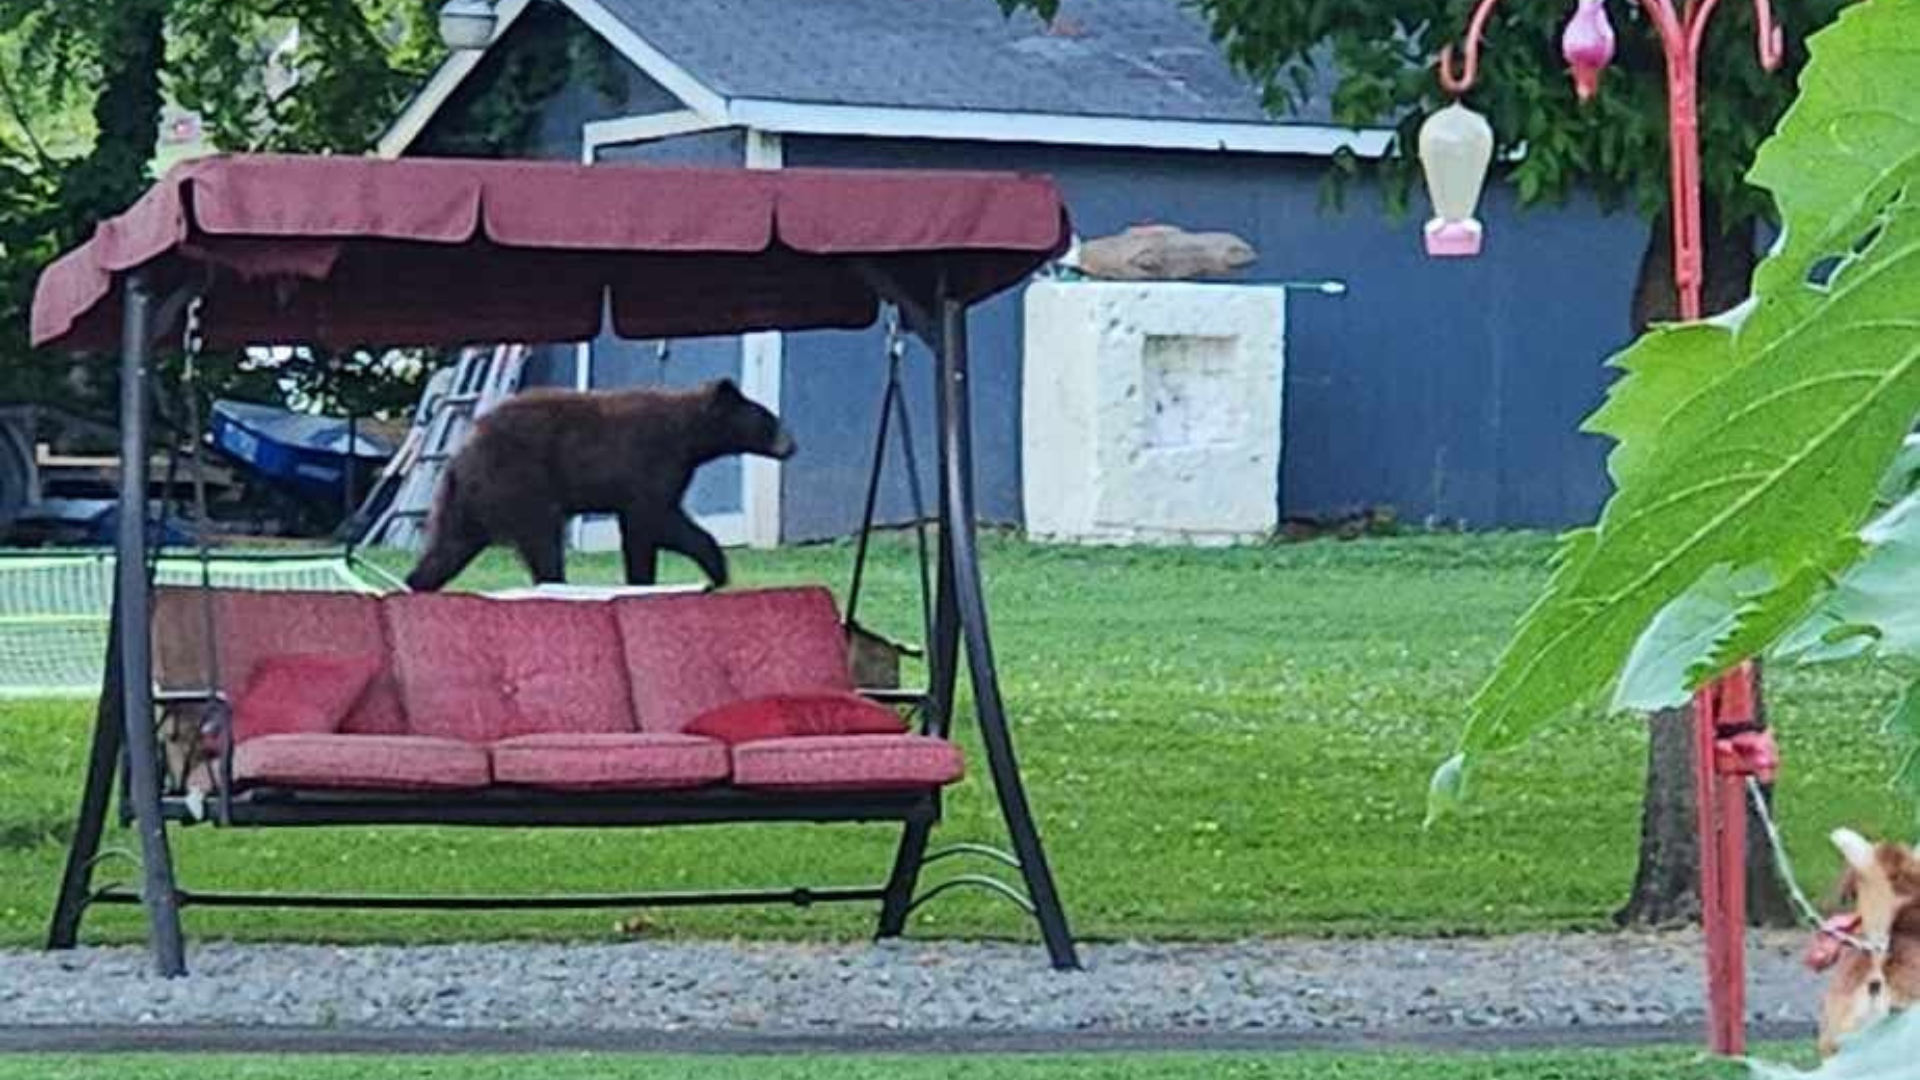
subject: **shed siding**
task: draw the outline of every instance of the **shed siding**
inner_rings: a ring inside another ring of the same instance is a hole
[[[1262,255],[1243,277],[1256,283],[1338,277],[1351,287],[1344,299],[1297,293],[1290,305],[1280,501],[1283,515],[1300,516],[1387,504],[1409,521],[1431,518],[1473,526],[1562,526],[1591,518],[1607,492],[1603,442],[1575,430],[1609,381],[1602,361],[1627,340],[1629,299],[1647,229],[1636,218],[1604,215],[1591,201],[1522,213],[1509,189],[1490,190],[1482,213],[1489,226],[1488,253],[1478,260],[1433,261],[1419,250],[1417,217],[1388,218],[1378,189],[1354,183],[1342,211],[1322,207],[1323,160],[1255,155],[1056,147],[1014,144],[787,136],[783,148],[788,167],[1011,168],[1049,173],[1062,185],[1081,236],[1101,236],[1147,220],[1241,233]],[[844,535],[856,525],[884,374],[881,331],[788,335],[782,408],[803,449],[782,471],[783,536],[793,541]],[[983,306],[972,319],[979,508],[988,521],[1020,522],[1020,303],[1017,291]],[[525,153],[578,160],[583,123],[680,108],[678,101],[634,69],[617,102],[591,87],[572,84],[545,104]],[[689,135],[608,151],[603,158],[730,165],[743,160],[743,135],[737,131]],[[909,393],[927,491],[933,482],[930,358],[915,343],[909,355]],[[626,385],[658,378],[650,347],[600,343],[594,384]],[[720,373],[738,360],[731,341],[677,347],[672,368],[685,378]],[[541,349],[528,376],[535,384],[572,385],[574,349]],[[488,86],[483,69],[430,127],[422,147]],[[909,516],[908,492],[896,468],[884,492],[883,513],[892,522]],[[732,481],[720,471],[702,486],[702,502],[722,503]]]
[[[1356,183],[1339,212],[1322,206],[1323,161],[1271,156],[789,136],[784,149],[788,166],[1001,168],[1049,173],[1061,184],[1081,236],[1105,235],[1145,220],[1240,233],[1262,253],[1246,281],[1342,278],[1351,289],[1344,299],[1297,293],[1290,304],[1281,503],[1285,515],[1325,513],[1361,505],[1390,505],[1405,519],[1437,518],[1470,526],[1562,526],[1590,518],[1606,495],[1603,442],[1575,430],[1610,381],[1602,361],[1629,339],[1627,313],[1647,228],[1633,217],[1605,215],[1587,199],[1549,210],[1520,211],[1510,189],[1490,190],[1482,213],[1490,232],[1481,259],[1432,261],[1419,248],[1417,218],[1388,218],[1378,189]],[[788,337],[784,408],[805,450],[787,465],[783,495],[786,534],[795,539],[844,534],[855,520],[883,371],[878,331],[866,334],[802,334]],[[995,522],[1020,520],[1020,306],[1017,293],[986,304],[973,318],[978,479],[982,513]],[[931,457],[930,382],[921,356],[912,386],[924,466]],[[886,506],[894,517],[905,513],[903,484],[890,484]]]

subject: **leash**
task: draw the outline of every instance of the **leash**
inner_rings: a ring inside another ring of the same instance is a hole
[[[1821,936],[1872,956],[1883,957],[1889,952],[1888,942],[1872,940],[1844,929],[1846,925],[1857,924],[1857,916],[1822,917],[1798,883],[1781,834],[1758,778],[1749,775],[1746,779],[1746,789],[1752,806],[1763,827],[1777,876],[1787,891],[1789,900],[1802,922]]]

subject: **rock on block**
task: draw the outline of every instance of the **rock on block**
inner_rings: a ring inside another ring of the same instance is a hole
[[[1026,291],[1023,372],[1023,486],[1026,528],[1035,538],[1092,543],[1231,543],[1264,538],[1277,526],[1286,291],[1283,287],[1208,284],[1038,281]]]

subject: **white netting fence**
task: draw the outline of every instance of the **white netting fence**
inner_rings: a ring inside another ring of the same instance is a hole
[[[0,698],[93,697],[100,691],[107,644],[115,565],[112,553],[0,552]],[[343,591],[378,592],[382,590],[359,573],[344,555],[319,556],[211,557],[205,565],[206,575],[216,586],[268,590]],[[155,578],[161,584],[198,585],[203,579],[203,563],[196,555],[161,558]]]

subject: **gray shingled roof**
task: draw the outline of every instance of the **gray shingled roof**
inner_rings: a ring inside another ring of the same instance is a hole
[[[1004,18],[994,0],[600,0],[608,12],[721,96],[823,104],[1030,112],[1175,120],[1267,122],[1256,90],[1226,65],[1201,19],[1177,0],[1067,0],[1051,29],[1029,13]],[[1295,116],[1296,122],[1327,122],[1326,94],[1318,92]]]

